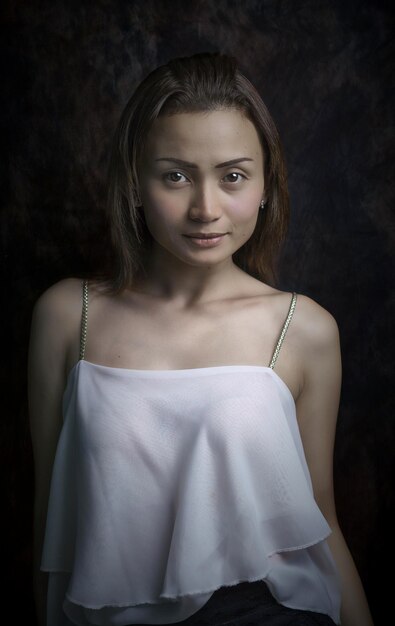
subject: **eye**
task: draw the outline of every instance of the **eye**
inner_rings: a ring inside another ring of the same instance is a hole
[[[188,181],[188,179],[181,173],[177,171],[173,171],[175,172],[170,172],[164,175],[165,180],[171,183],[183,183]]]
[[[224,182],[229,183],[238,183],[242,182],[242,180],[246,178],[245,176],[237,172],[232,172],[228,174],[223,178]]]

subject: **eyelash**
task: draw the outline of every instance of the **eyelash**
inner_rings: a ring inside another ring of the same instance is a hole
[[[239,176],[242,180],[246,179],[246,176],[245,176],[239,172],[231,172],[225,176],[224,179],[228,177],[228,176],[232,176],[234,175]],[[239,180],[235,181],[228,181],[232,183],[242,182]]]
[[[171,176],[177,175],[182,176],[187,180],[188,180],[185,175],[180,172],[176,171],[171,172],[167,173],[164,175],[164,179],[168,182],[173,183],[171,184],[176,184],[180,182],[185,182],[183,181],[177,180],[173,180],[172,181]]]
[[[174,171],[165,174],[164,179],[172,184],[183,183],[189,180],[184,174],[178,171]],[[235,181],[226,181],[224,182],[229,182],[231,184],[236,184],[242,181],[240,179],[246,179],[246,176],[242,174],[239,172],[230,172],[230,173],[224,176],[223,180],[230,176],[237,176],[241,178],[239,179]],[[184,181],[176,180],[176,181],[169,178],[173,175],[177,175],[181,176],[186,180]]]

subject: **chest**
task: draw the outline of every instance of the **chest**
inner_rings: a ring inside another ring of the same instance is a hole
[[[234,306],[230,303],[228,307],[208,307],[191,311],[179,311],[165,307],[129,308],[126,312],[109,310],[105,312],[91,311],[85,358],[89,361],[113,367],[150,370],[175,370],[234,365],[266,366],[270,363],[281,329],[282,321],[270,316],[259,306]],[[296,398],[301,378],[291,339],[282,348],[282,354],[276,365],[276,370]]]
[[[96,331],[92,328],[90,335],[89,350],[97,356],[107,359],[109,363],[127,367],[147,369],[174,369],[203,367],[215,365],[245,364],[267,365],[274,348],[277,333],[262,332],[253,316],[246,311],[230,311],[223,313],[215,311],[207,311],[196,313],[152,311],[139,312],[123,320],[100,322]]]

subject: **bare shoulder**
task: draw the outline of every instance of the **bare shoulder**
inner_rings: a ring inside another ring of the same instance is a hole
[[[312,366],[312,364],[317,365],[324,360],[339,360],[340,350],[339,329],[336,321],[332,314],[319,304],[307,296],[302,295],[298,295],[297,303],[293,320],[291,325],[293,337],[302,360],[307,365]]]
[[[339,345],[339,335],[338,326],[336,321],[332,314],[312,299],[304,295],[298,295],[293,324],[293,330],[306,350],[313,352],[320,352],[331,347]]]
[[[75,278],[67,278],[56,283],[43,292],[36,302],[34,307],[33,314],[35,318],[43,319],[47,322],[55,319],[72,322],[73,318],[81,316],[82,280]]]
[[[60,281],[51,286],[39,297],[34,306],[32,317],[30,346],[34,354],[44,354],[49,352],[63,361],[69,353],[73,351],[72,359],[79,343],[79,335],[82,307],[82,280],[75,278],[68,278]]]
[[[296,294],[296,304],[289,333],[300,339],[304,346],[309,346],[313,349],[322,347],[338,340],[338,328],[336,320],[331,313],[311,298],[302,294]],[[282,291],[265,285],[262,302],[266,308],[270,302],[270,311],[277,324],[285,318],[287,312],[291,306],[293,293]]]

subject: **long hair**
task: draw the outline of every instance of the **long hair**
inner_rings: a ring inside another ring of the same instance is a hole
[[[235,58],[217,53],[202,53],[191,56],[174,59],[151,72],[139,85],[125,106],[115,133],[108,171],[108,208],[112,240],[118,262],[112,281],[112,288],[118,291],[132,284],[134,276],[143,268],[145,252],[150,239],[141,208],[138,166],[147,135],[154,121],[160,116],[192,112],[204,112],[228,109],[239,110],[254,124],[263,148],[266,203],[264,211],[260,211],[252,237],[233,255],[234,262],[247,273],[269,284],[275,284],[275,263],[288,226],[289,210],[286,169],[279,137],[275,124],[267,108],[253,85],[239,70]]]

